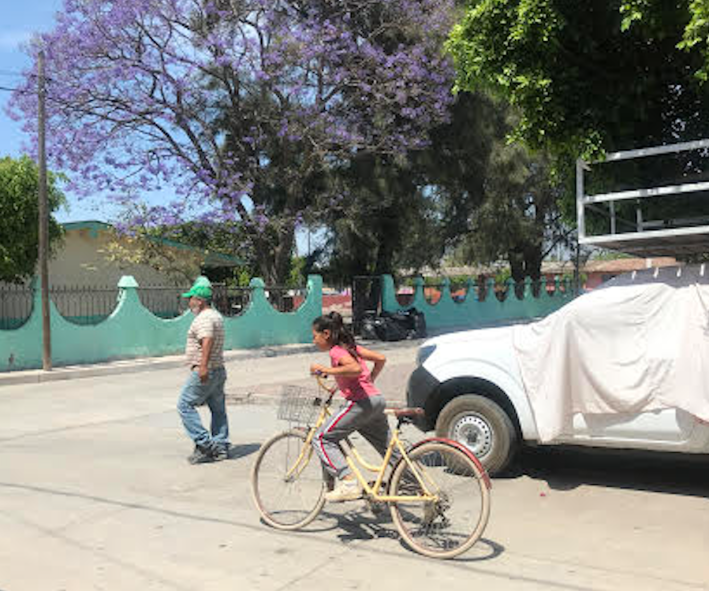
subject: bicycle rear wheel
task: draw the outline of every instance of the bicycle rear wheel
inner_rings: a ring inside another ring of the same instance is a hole
[[[426,556],[437,558],[452,558],[470,549],[480,538],[488,522],[490,507],[490,494],[486,475],[467,453],[444,441],[433,441],[424,443],[408,451],[409,458],[416,468],[430,493],[438,497],[437,502],[408,501],[391,503],[390,508],[393,520],[402,537],[410,548]],[[406,461],[402,458],[395,468],[391,479],[390,494],[400,496],[417,496],[423,494],[423,490]]]
[[[263,444],[256,458],[251,475],[251,483],[253,499],[264,521],[275,528],[283,530],[294,530],[304,527],[315,519],[324,505],[325,482],[320,461],[314,454],[311,446],[305,446],[306,431],[294,429],[276,435]]]

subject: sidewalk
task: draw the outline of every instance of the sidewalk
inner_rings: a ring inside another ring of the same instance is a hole
[[[0,388],[11,385],[41,383],[66,380],[179,368],[185,366],[184,354],[175,355],[117,360],[103,363],[57,367],[49,371],[39,370],[24,370],[0,373]],[[315,346],[309,343],[299,343],[264,347],[255,349],[245,349],[224,351],[225,364],[246,360],[302,354],[317,353]],[[359,340],[362,345],[383,351],[416,348],[424,341],[411,340],[395,342],[384,342]]]
[[[94,364],[65,366],[55,368],[50,371],[38,370],[25,370],[0,373],[0,387],[7,385],[50,382],[54,381],[150,371],[177,368],[185,366],[185,359],[184,354],[166,356],[126,359]],[[313,344],[289,344],[284,345],[254,349],[233,350],[224,352],[225,363],[241,360],[316,352]]]

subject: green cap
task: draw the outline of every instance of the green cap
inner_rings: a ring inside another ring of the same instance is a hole
[[[195,281],[193,285],[188,292],[181,294],[185,298],[196,297],[207,300],[212,298],[212,287],[209,279],[203,276],[199,276]]]

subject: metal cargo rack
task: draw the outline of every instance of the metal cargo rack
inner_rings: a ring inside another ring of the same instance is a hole
[[[692,182],[591,195],[586,195],[584,183],[584,172],[591,170],[590,166],[606,163],[695,150],[709,150],[709,139],[656,147],[609,153],[604,161],[591,163],[578,159],[576,165],[576,179],[577,213],[579,244],[624,252],[643,257],[676,256],[709,253],[709,181]],[[702,197],[707,199],[707,217],[679,218],[668,220],[644,220],[642,212],[643,200],[654,198],[670,199],[678,195],[705,193]],[[609,220],[610,233],[591,236],[587,234],[586,214],[587,210],[601,214]],[[621,219],[616,213],[616,204],[623,201],[636,201],[636,215],[633,221]],[[618,232],[620,224],[629,231]]]

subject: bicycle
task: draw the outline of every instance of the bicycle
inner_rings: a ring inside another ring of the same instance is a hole
[[[482,465],[469,450],[457,442],[441,438],[426,439],[406,449],[400,437],[401,428],[422,413],[423,409],[408,408],[404,409],[385,409],[398,420],[381,465],[371,464],[363,459],[349,439],[345,439],[342,447],[347,463],[362,487],[364,500],[374,507],[388,504],[394,524],[405,542],[411,549],[426,556],[445,559],[457,556],[468,550],[480,539],[488,522],[490,509],[490,480]],[[251,476],[252,495],[257,508],[266,524],[280,530],[297,530],[310,524],[324,507],[326,490],[333,481],[324,470],[311,444],[316,431],[332,413],[330,409],[337,387],[329,388],[318,375],[318,389],[315,395],[304,389],[292,388],[284,393],[278,413],[279,418],[302,424],[277,434],[263,444],[253,465]],[[400,457],[391,470],[389,480],[385,482],[385,474],[395,449]],[[377,478],[372,482],[367,481],[363,475],[364,470],[374,473]]]

